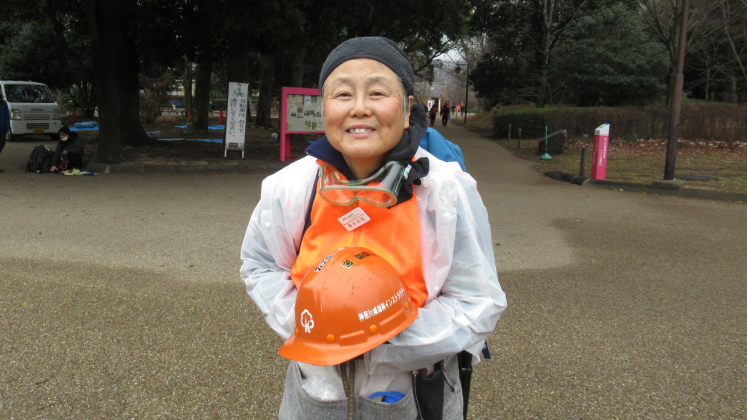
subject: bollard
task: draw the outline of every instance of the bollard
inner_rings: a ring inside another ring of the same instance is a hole
[[[72,113],[70,122],[74,124],[75,123],[77,122],[76,108],[74,106],[72,109]]]
[[[609,139],[609,130],[610,124],[604,124],[595,129],[593,148],[591,175],[591,179],[605,179],[606,173],[607,159]]]
[[[510,123],[508,126],[508,142],[512,141],[511,140],[511,130],[512,126]]]
[[[219,124],[224,124],[225,122],[224,117],[224,113],[222,108],[220,109],[219,120]]]
[[[584,176],[585,170],[585,160],[586,148],[586,144],[582,145],[581,153],[580,166],[579,176]]]
[[[521,147],[522,129],[520,128],[518,128],[518,134],[517,145],[517,149],[520,149]]]

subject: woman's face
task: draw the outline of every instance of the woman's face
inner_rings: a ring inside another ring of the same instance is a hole
[[[386,153],[397,145],[405,129],[409,127],[409,111],[404,115],[403,91],[401,83],[395,73],[385,65],[377,61],[369,59],[354,59],[345,62],[336,68],[325,80],[323,117],[326,136],[333,147],[342,153],[353,174],[360,178],[366,177],[383,165]]]

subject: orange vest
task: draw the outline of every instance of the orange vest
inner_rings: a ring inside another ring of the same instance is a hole
[[[342,206],[330,204],[320,197],[318,187],[310,215],[311,223],[302,240],[298,256],[291,269],[291,277],[297,288],[308,272],[319,265],[320,261],[332,251],[342,247],[358,246],[367,248],[382,257],[392,265],[402,280],[412,301],[420,307],[426,302],[428,294],[423,275],[419,237],[419,223],[417,211],[417,200],[415,194],[410,200],[391,208],[377,207],[365,202],[359,201],[349,206]],[[371,220],[349,232],[337,219],[359,206]]]

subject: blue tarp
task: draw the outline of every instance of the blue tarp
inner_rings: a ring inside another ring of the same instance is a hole
[[[224,141],[221,139],[194,139],[174,138],[160,138],[157,140],[170,141],[197,141],[215,143],[221,143]]]
[[[99,127],[88,128],[84,128],[70,127],[70,130],[73,131],[84,131],[95,130],[99,130]]]
[[[225,129],[225,126],[223,125],[212,125],[207,128],[213,130],[218,130]],[[189,125],[185,125],[183,126],[175,126],[175,128],[191,129]]]

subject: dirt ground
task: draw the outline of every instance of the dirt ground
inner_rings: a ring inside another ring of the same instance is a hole
[[[747,193],[747,142],[739,142],[732,144],[724,142],[680,139],[675,164],[675,177],[687,174],[707,176],[712,179],[708,181],[687,181],[684,188],[704,189],[729,192]],[[613,139],[609,146],[606,179],[614,181],[649,184],[664,177],[664,172],[666,149],[666,140],[646,140],[630,141]],[[519,148],[517,140],[494,139],[515,156],[535,162],[535,168],[542,172],[557,170],[576,175],[581,175],[581,150],[586,144],[585,162],[583,175],[590,176],[593,153],[592,139],[569,139],[564,154],[552,156],[552,160],[540,160],[537,154],[539,139],[523,139]],[[478,114],[473,121],[471,118],[466,126],[459,120],[455,123],[492,139],[491,118]]]

